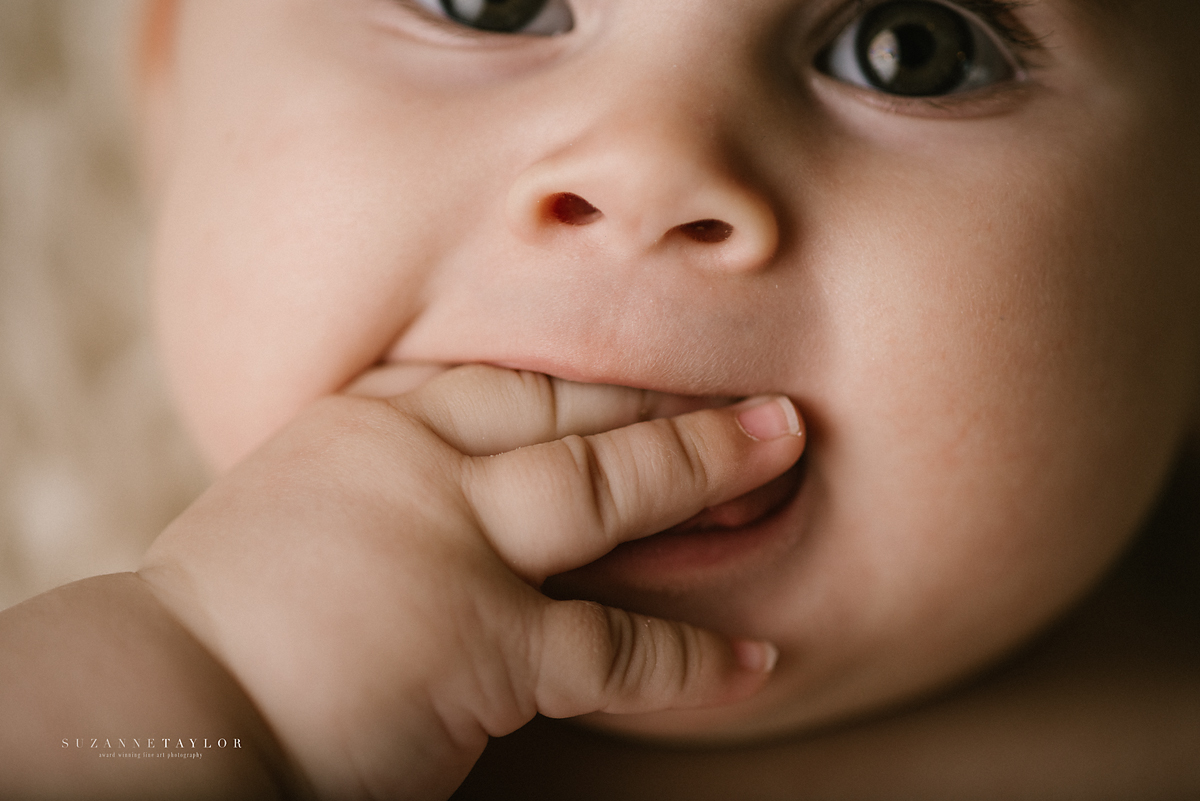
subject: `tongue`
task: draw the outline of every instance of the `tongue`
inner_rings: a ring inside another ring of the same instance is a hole
[[[689,533],[708,530],[737,528],[749,525],[770,515],[792,497],[799,487],[802,475],[802,461],[774,480],[748,493],[716,506],[707,508],[688,520],[675,526],[662,533]]]

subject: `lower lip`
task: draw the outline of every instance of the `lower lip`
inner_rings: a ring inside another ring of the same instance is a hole
[[[775,509],[746,525],[729,528],[713,528],[694,531],[669,531],[622,544],[602,558],[571,573],[581,578],[631,585],[663,587],[709,580],[770,562],[790,547],[800,534],[805,484],[803,476],[806,459],[794,468],[801,472],[796,489]]]

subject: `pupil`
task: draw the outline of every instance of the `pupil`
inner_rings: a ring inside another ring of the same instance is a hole
[[[926,66],[936,53],[937,42],[932,34],[924,27],[912,24],[896,26],[895,35],[899,45],[901,67],[912,69],[918,69]]]
[[[480,30],[509,33],[516,33],[530,24],[543,10],[549,0],[441,0],[442,6],[449,16],[458,21]]]
[[[862,20],[856,39],[856,56],[866,78],[875,87],[896,94],[912,96],[928,96],[944,94],[960,85],[969,71],[974,53],[974,38],[970,27],[962,16],[948,7],[936,2],[907,0],[878,5]]]

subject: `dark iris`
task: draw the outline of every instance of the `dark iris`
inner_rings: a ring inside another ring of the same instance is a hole
[[[873,86],[894,94],[913,96],[927,96],[943,94],[955,89],[965,79],[974,57],[974,38],[970,26],[962,16],[944,5],[934,2],[904,1],[886,3],[871,10],[860,24],[855,42],[855,54],[864,75]]]
[[[547,4],[548,0],[441,0],[441,4],[449,16],[458,21],[480,30],[509,33],[519,32],[535,19]]]

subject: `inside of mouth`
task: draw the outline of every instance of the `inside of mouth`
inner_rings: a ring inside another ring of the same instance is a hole
[[[784,473],[775,479],[751,491],[724,503],[706,509],[689,519],[660,533],[656,537],[691,534],[740,528],[760,522],[770,517],[789,503],[799,490],[802,482],[806,460],[802,458]]]

